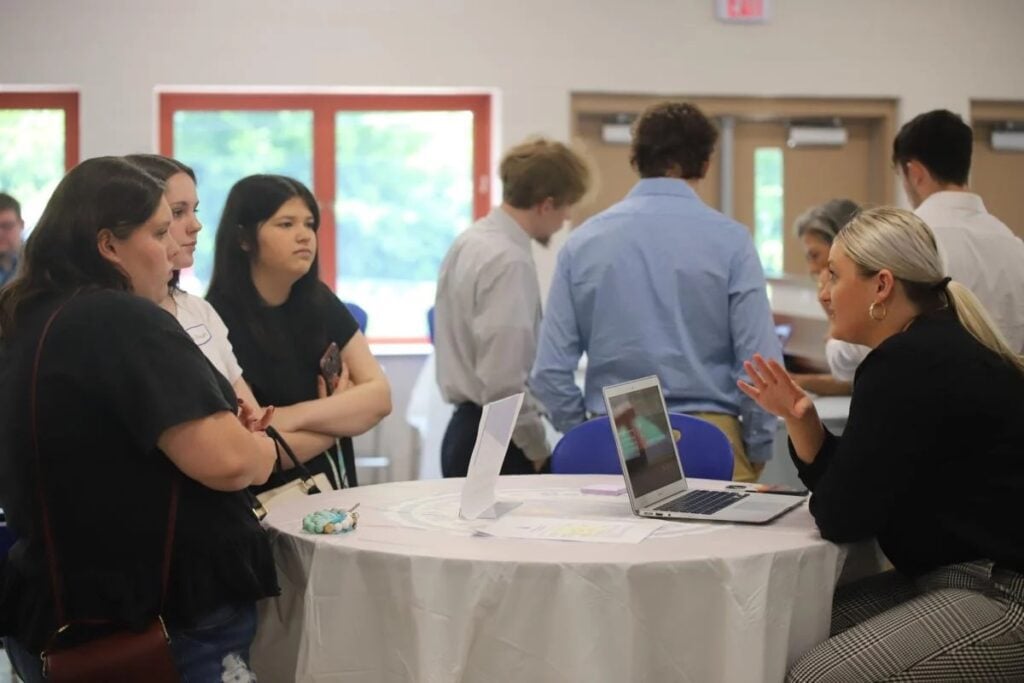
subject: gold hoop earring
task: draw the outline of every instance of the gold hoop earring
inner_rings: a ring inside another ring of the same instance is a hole
[[[868,312],[871,319],[879,322],[884,320],[887,315],[887,309],[884,303],[880,302],[875,302],[870,305]],[[881,313],[876,317],[877,310],[875,308],[881,306]]]

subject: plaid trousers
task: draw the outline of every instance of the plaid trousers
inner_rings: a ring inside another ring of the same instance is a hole
[[[834,595],[831,638],[802,655],[785,679],[793,683],[817,682],[900,681],[1024,681],[1024,575],[1001,568],[988,561],[975,561],[942,567],[912,580],[892,571],[840,587]]]

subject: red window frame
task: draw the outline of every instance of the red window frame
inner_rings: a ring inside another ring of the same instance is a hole
[[[163,155],[173,156],[173,116],[176,111],[210,111],[233,110],[265,111],[280,110],[304,110],[313,112],[313,192],[319,203],[321,211],[320,244],[320,277],[333,291],[336,279],[336,225],[334,210],[336,184],[335,161],[335,113],[341,111],[437,111],[468,110],[473,112],[474,175],[473,220],[486,216],[491,207],[491,96],[487,94],[431,94],[415,95],[393,94],[248,94],[167,92],[159,94],[159,149]],[[428,343],[428,338],[373,338],[374,343]]]
[[[79,94],[75,92],[0,91],[0,109],[62,109],[65,114],[65,148],[64,153],[65,165],[65,172],[69,171],[78,164],[80,151]]]

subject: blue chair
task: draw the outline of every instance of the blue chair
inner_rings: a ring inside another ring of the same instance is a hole
[[[611,428],[610,421],[607,417],[597,417],[570,429],[557,443],[552,451],[551,462],[551,471],[555,474],[622,474],[620,463]]]
[[[731,444],[723,431],[710,422],[684,414],[669,413],[670,423],[674,431],[679,432],[677,447],[684,472],[687,477],[704,479],[731,480],[733,475],[734,457]]]
[[[572,428],[556,445],[552,453],[551,466],[552,474],[621,474],[621,469],[609,419],[605,417],[598,417]],[[686,477],[708,479],[731,480],[733,471],[733,455],[731,445],[723,432],[711,423],[688,415],[669,413],[670,426],[680,434],[676,445]]]
[[[368,321],[368,315],[365,309],[357,304],[349,302],[344,302],[349,311],[357,322],[359,326],[360,332],[361,330],[365,335]]]
[[[427,318],[428,330],[429,338],[432,345],[434,343],[435,325],[434,317],[435,315],[435,307],[431,306],[427,312]]]

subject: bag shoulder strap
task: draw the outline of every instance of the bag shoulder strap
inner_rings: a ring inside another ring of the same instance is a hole
[[[43,464],[39,444],[38,418],[37,407],[38,378],[44,342],[54,321],[67,303],[75,296],[77,292],[56,307],[43,326],[34,356],[30,389],[30,422],[35,468],[37,494],[41,511],[42,529],[55,612],[58,633],[68,627],[63,597],[63,586],[58,566],[58,558],[52,530],[52,523],[49,508],[46,501]],[[168,588],[170,565],[177,514],[180,482],[176,472],[172,477],[167,528],[163,556],[161,579],[160,612],[162,612]]]

